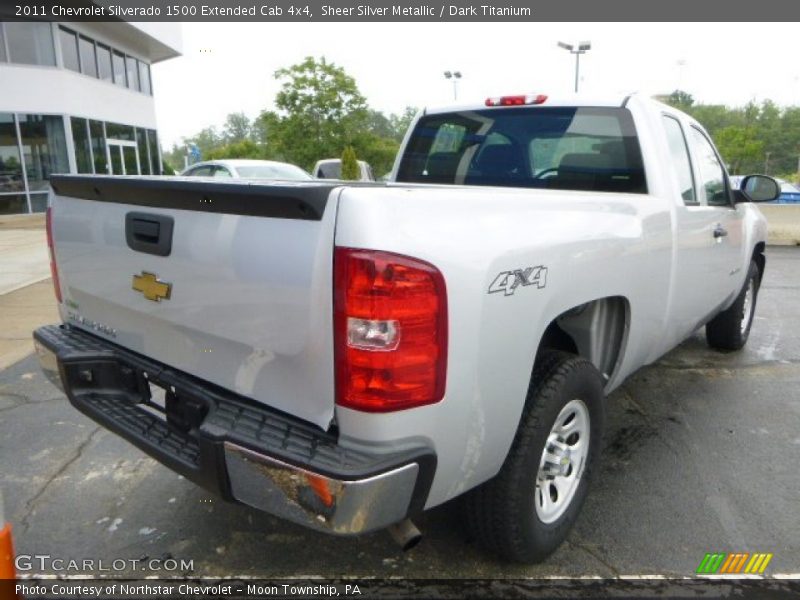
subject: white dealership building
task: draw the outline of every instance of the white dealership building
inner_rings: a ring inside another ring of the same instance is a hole
[[[181,33],[179,24],[120,22],[93,23],[0,22],[0,214],[39,212],[46,208],[48,179],[51,173],[160,174],[162,162],[156,123],[151,67],[153,63],[179,56],[181,52]]]

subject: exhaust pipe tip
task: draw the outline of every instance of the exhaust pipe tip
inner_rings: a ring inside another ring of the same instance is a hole
[[[403,521],[388,527],[388,531],[393,539],[401,548],[405,552],[410,550],[416,546],[422,539],[422,534],[410,519],[406,519]]]

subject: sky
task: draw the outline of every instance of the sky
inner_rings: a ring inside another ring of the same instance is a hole
[[[458,85],[458,103],[482,103],[487,96],[521,93],[541,93],[560,97],[573,94],[575,59],[556,42],[591,41],[592,49],[580,59],[580,93],[595,97],[636,91],[648,94],[668,93],[677,88],[690,92],[697,101],[735,106],[769,98],[781,105],[800,105],[800,62],[796,61],[800,24],[791,23],[371,23],[183,23],[183,56],[153,66],[154,89],[158,126],[165,149],[208,126],[221,127],[228,113],[242,111],[251,118],[271,107],[280,85],[272,76],[277,69],[303,61],[306,56],[324,56],[353,76],[371,107],[386,113],[400,112],[405,108],[453,104],[453,84],[442,75],[447,70],[463,73]]]

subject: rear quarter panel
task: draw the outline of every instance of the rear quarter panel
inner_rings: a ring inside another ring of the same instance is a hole
[[[448,291],[449,326],[448,371],[445,398],[437,404],[390,414],[368,414],[337,407],[337,418],[344,443],[400,447],[421,441],[435,448],[440,462],[427,505],[435,506],[496,475],[510,447],[520,418],[540,337],[551,320],[566,310],[599,297],[624,296],[631,305],[626,353],[609,386],[641,365],[664,326],[664,307],[670,278],[671,216],[668,204],[654,196],[446,186],[390,186],[384,190],[345,188],[340,199],[335,242],[340,246],[377,249],[408,255],[430,262],[442,271]],[[540,265],[548,268],[546,287],[518,287],[513,295],[487,292],[498,273]]]

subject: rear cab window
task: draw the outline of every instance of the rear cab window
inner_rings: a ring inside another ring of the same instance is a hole
[[[647,193],[647,188],[641,153],[630,111],[622,108],[568,107],[512,107],[429,115],[420,119],[413,132],[400,163],[397,178],[399,182],[557,189],[608,192]]]
[[[317,177],[325,179],[341,179],[341,163],[339,160],[334,162],[324,163],[318,166],[318,170]]]

